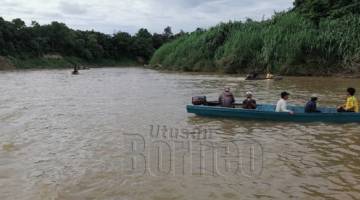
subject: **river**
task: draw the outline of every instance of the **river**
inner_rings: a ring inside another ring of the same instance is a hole
[[[72,76],[69,70],[36,70],[0,72],[0,200],[66,200],[99,199],[103,200],[134,199],[151,199],[155,200],[180,199],[328,199],[360,199],[360,124],[293,123],[265,122],[199,117],[186,113],[185,106],[191,102],[191,96],[206,95],[210,99],[216,99],[226,85],[231,87],[240,102],[246,91],[252,91],[259,103],[275,103],[283,90],[291,92],[291,104],[304,104],[312,93],[318,93],[320,106],[336,106],[344,101],[345,89],[350,86],[360,88],[360,81],[355,79],[300,77],[288,77],[282,81],[247,81],[235,76],[178,73],[168,73],[139,68],[103,68],[83,71],[77,76]]]

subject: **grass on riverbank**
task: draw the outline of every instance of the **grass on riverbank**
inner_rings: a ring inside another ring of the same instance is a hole
[[[221,24],[206,31],[199,30],[178,39],[165,45],[156,51],[150,62],[154,68],[167,70],[221,72],[228,73],[246,73],[254,71],[260,72],[269,70],[273,72],[288,75],[324,75],[338,73],[350,73],[360,71],[360,39],[357,35],[360,31],[360,15],[350,14],[337,19],[322,19],[318,26],[313,23],[308,19],[295,12],[283,12],[275,15],[272,19],[259,22],[250,20],[246,22],[232,22]]]

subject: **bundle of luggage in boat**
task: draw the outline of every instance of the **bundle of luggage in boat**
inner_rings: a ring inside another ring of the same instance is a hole
[[[206,105],[207,103],[207,97],[205,96],[194,96],[196,97],[192,97],[192,104],[195,105]]]
[[[192,97],[192,104],[194,105],[198,105],[213,106],[218,106],[220,105],[219,101],[207,101],[207,97],[205,96],[196,96]]]

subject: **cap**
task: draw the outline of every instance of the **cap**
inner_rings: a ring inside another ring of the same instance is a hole
[[[317,101],[318,99],[318,95],[314,94],[311,95],[311,100],[313,101]]]
[[[246,96],[253,95],[253,93],[249,91],[247,93],[246,91]]]

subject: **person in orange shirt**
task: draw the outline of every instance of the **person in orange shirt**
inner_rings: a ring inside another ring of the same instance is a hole
[[[338,112],[359,112],[359,103],[356,97],[354,96],[356,91],[354,88],[349,88],[348,87],[347,92],[348,93],[346,103],[343,105],[338,107]]]

